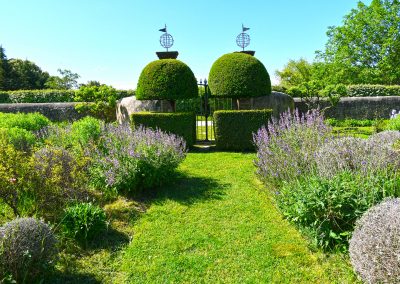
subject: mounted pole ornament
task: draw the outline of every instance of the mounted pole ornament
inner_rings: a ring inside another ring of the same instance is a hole
[[[244,48],[248,46],[250,43],[250,36],[246,33],[244,33],[250,29],[251,28],[244,27],[243,23],[242,26],[242,33],[241,33],[237,36],[236,41],[237,45],[242,48],[242,51],[244,51]]]
[[[173,46],[174,42],[172,35],[167,32],[167,27],[165,24],[164,28],[159,29],[160,32],[164,32],[163,33],[160,37],[160,39],[159,41],[161,46],[167,50],[163,52],[156,52],[156,53],[160,60],[161,59],[176,59],[178,55],[178,52],[176,51],[169,51],[169,47],[170,48]]]

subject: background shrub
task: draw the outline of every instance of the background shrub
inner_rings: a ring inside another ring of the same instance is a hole
[[[4,277],[7,272],[11,274],[14,280],[20,283],[32,282],[35,278],[48,271],[54,265],[54,261],[57,255],[56,243],[56,239],[48,225],[40,221],[33,218],[18,218],[4,225],[1,229],[2,233],[0,237],[0,274]]]
[[[76,91],[74,99],[77,102],[81,102],[75,107],[78,112],[84,113],[88,113],[93,116],[107,121],[116,121],[116,102],[118,95],[117,90],[110,86],[104,85],[98,86],[82,86],[80,89]]]
[[[87,178],[87,161],[81,158],[77,159],[68,151],[62,147],[52,146],[46,146],[37,150],[33,155],[33,170],[31,174],[32,183],[33,183],[31,194],[34,198],[35,212],[36,212],[47,219],[52,220],[56,219],[60,214],[65,205],[72,202],[86,199],[89,196],[86,190]]]
[[[96,118],[90,117],[86,117],[82,119],[74,122],[73,121],[71,128],[70,136],[73,147],[83,149],[87,148],[89,143],[91,142],[95,143],[99,138],[101,134],[102,126],[102,122]]]
[[[400,131],[400,115],[398,115],[398,116],[389,120],[388,121],[386,125],[386,130],[393,130]]]
[[[0,113],[0,128],[11,128],[15,127],[24,129],[30,131],[37,131],[49,125],[51,121],[43,115],[38,113],[27,113],[29,114],[19,113],[14,114],[12,113]]]
[[[87,246],[87,242],[93,240],[96,236],[107,228],[107,224],[106,215],[103,209],[98,206],[91,203],[79,203],[65,208],[65,214],[62,220],[62,225],[64,234],[69,237],[73,238],[77,241],[82,245],[86,247]]]
[[[263,96],[271,94],[271,83],[269,75],[264,65],[259,60],[252,56],[244,53],[230,53],[222,56],[214,62],[211,68],[209,76],[209,85],[213,96],[222,97],[241,98]]]
[[[21,128],[13,127],[11,128],[0,128],[0,143],[8,143],[12,145],[15,149],[26,152],[30,152],[33,146],[36,142],[36,138],[34,134],[31,132]]]
[[[134,128],[141,126],[154,129],[159,129],[165,132],[177,135],[182,137],[186,140],[186,145],[191,146],[195,144],[196,138],[196,121],[194,113],[158,113],[142,112],[138,112],[131,115],[131,123]]]
[[[237,111],[223,110],[214,112],[214,121],[216,145],[217,149],[226,150],[242,151],[245,150],[254,150],[254,145],[252,140],[253,134],[257,132],[261,127],[266,125],[271,118],[272,114],[272,110],[247,110]]]
[[[399,96],[400,94],[400,86],[378,85],[351,85],[347,87],[347,92],[349,97],[359,97],[380,96]]]
[[[350,119],[340,120],[333,118],[329,118],[325,120],[325,122],[326,124],[331,126],[334,127],[369,127],[373,126],[376,121],[374,120],[367,120],[369,119],[364,120]]]
[[[43,90],[22,90],[14,91],[0,92],[0,103],[40,103],[61,102],[74,102],[75,90],[57,90],[45,89]]]
[[[184,63],[175,59],[164,59],[160,60],[157,60],[150,63],[143,69],[139,78],[136,93],[136,98],[140,100],[148,100],[163,99],[167,100],[188,99],[198,97],[198,92],[197,81],[191,69]]]
[[[372,208],[365,213],[358,222],[351,239],[349,249],[351,262],[355,271],[365,283],[397,283],[400,278],[400,268],[399,264],[400,246],[399,232],[400,228],[400,201],[399,197],[398,198],[388,199]]]

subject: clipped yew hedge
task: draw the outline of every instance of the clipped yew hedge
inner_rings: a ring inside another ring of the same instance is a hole
[[[131,115],[131,123],[133,127],[143,126],[149,128],[155,129],[157,128],[165,132],[174,134],[183,137],[189,147],[195,144],[196,138],[196,123],[195,114],[190,112],[172,113],[162,113],[140,112],[136,112]]]
[[[347,96],[350,97],[360,97],[381,96],[400,96],[400,86],[398,85],[351,85],[347,87]]]
[[[163,59],[161,60],[157,60],[150,63],[143,69],[139,78],[136,93],[136,98],[139,100],[156,100],[160,99],[171,100],[196,98],[198,95],[198,88],[196,79],[191,69],[184,63],[175,59]]]
[[[212,96],[234,98],[243,98],[263,96],[271,94],[271,84],[270,77],[264,65],[257,59],[253,56],[243,53],[230,53],[222,56],[215,61],[211,68],[209,76],[209,84]]]
[[[237,151],[254,150],[255,148],[253,142],[253,133],[256,133],[258,129],[267,124],[272,115],[272,110],[268,109],[266,110],[222,110],[214,112],[214,120],[216,147],[220,150],[228,150]]]

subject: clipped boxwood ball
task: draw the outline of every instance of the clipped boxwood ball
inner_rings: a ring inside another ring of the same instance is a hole
[[[271,94],[271,83],[269,75],[264,65],[259,60],[252,56],[244,53],[230,53],[222,56],[214,62],[211,68],[209,76],[209,84],[212,95],[218,97],[242,98],[263,96]]]
[[[144,68],[139,78],[136,93],[136,98],[139,100],[146,100],[163,99],[167,100],[186,99],[197,97],[198,93],[197,81],[191,69],[184,63],[175,59],[164,59],[160,60],[157,60],[150,63]]]

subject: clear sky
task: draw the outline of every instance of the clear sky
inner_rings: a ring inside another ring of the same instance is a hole
[[[250,28],[251,44],[247,49],[256,50],[256,57],[263,62],[275,83],[274,73],[290,59],[306,58],[312,61],[315,51],[323,49],[327,39],[326,35],[327,27],[341,24],[344,15],[357,6],[357,0],[229,0],[207,0],[199,1],[177,0],[0,0],[0,43],[6,50],[7,58],[18,58],[30,60],[52,75],[57,75],[57,68],[68,69],[80,75],[80,82],[95,80],[123,89],[135,89],[141,71],[147,63],[157,59],[155,52],[164,50],[159,44],[160,30],[166,24],[175,41],[174,46],[170,49],[179,51],[179,59],[189,65],[198,79],[207,77],[213,62],[220,56],[226,53],[239,50],[235,41],[236,37],[241,31],[241,23]],[[372,0],[363,0],[368,5]]]

